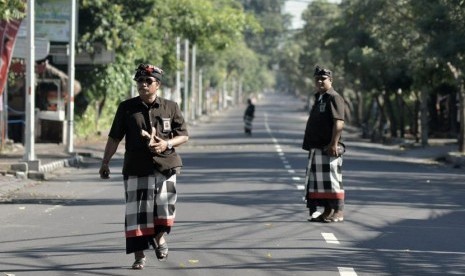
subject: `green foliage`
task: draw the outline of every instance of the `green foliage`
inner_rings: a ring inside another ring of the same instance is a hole
[[[286,35],[286,31],[285,26],[288,22],[288,18],[282,14],[283,1],[279,0],[261,1],[252,1],[242,0],[245,9],[256,17],[260,25],[259,29],[256,28],[245,32],[245,40],[248,46],[261,56],[263,62],[265,62],[269,69],[272,69],[275,64],[279,63],[280,50],[279,47],[283,42]]]
[[[4,20],[19,19],[24,18],[25,14],[26,6],[26,1],[20,0],[0,0],[0,20]]]
[[[229,77],[241,78],[247,74],[244,78],[251,82],[245,85],[246,89],[260,90],[261,85],[267,85],[268,81],[260,83],[264,74],[257,55],[244,45],[244,32],[253,34],[262,28],[252,14],[245,12],[239,2],[234,0],[215,1],[211,0],[151,0],[135,1],[83,0],[79,7],[79,32],[78,51],[93,53],[97,44],[103,45],[106,49],[114,51],[116,59],[114,63],[103,65],[97,65],[75,73],[77,78],[81,81],[87,98],[96,109],[96,130],[108,127],[108,120],[100,120],[113,115],[118,103],[129,96],[130,88],[133,84],[132,77],[134,69],[138,63],[151,63],[159,66],[165,71],[164,86],[171,86],[174,82],[175,71],[184,65],[176,62],[175,49],[176,38],[189,39],[191,45],[195,43],[198,50],[198,68],[204,68],[206,83],[220,84]],[[81,120],[89,120],[84,115]],[[252,66],[248,66],[247,61],[251,62]],[[218,70],[208,70],[214,67]]]
[[[402,134],[404,120],[410,120],[409,124],[415,125],[418,117],[401,115],[401,102],[411,103],[409,110],[414,113],[419,100],[418,91],[423,90],[432,96],[454,82],[458,92],[465,81],[463,70],[465,63],[465,0],[455,0],[408,1],[404,0],[344,0],[338,5],[322,0],[311,2],[302,16],[306,23],[304,29],[293,37],[298,46],[285,44],[287,61],[280,63],[291,85],[305,91],[302,79],[307,76],[316,63],[332,68],[335,72],[335,88],[339,85],[345,89],[355,91],[352,95],[357,97],[354,107],[365,107],[360,102],[366,103],[371,110],[373,100],[380,110],[374,121],[380,128],[387,122],[391,124],[391,134],[395,137],[398,126]],[[359,115],[366,114],[362,109],[357,110]],[[452,113],[447,116],[458,117]],[[451,100],[456,98],[451,94]]]

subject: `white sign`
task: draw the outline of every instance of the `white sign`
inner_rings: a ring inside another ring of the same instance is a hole
[[[68,42],[70,38],[70,30],[71,8],[71,0],[37,0],[35,3],[35,35],[38,37],[44,37],[53,42]]]

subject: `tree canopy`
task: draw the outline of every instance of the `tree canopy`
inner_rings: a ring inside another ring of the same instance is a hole
[[[311,83],[299,81],[299,77],[309,76],[312,67],[318,64],[331,68],[335,73],[335,85],[345,97],[354,115],[354,124],[367,127],[377,138],[384,134],[387,126],[391,137],[405,137],[407,131],[417,139],[422,135],[422,143],[427,143],[423,137],[427,137],[428,132],[435,135],[455,135],[460,122],[459,138],[460,150],[465,151],[463,137],[465,130],[464,71],[465,27],[465,1],[434,0],[428,1],[400,0],[391,1],[383,0],[343,0],[338,4],[323,0],[317,0],[310,3],[303,16],[305,27],[292,37],[287,46],[287,58],[291,52],[292,62],[288,59],[284,60],[286,79],[297,93],[306,94],[311,90]],[[420,112],[422,124],[418,124]]]

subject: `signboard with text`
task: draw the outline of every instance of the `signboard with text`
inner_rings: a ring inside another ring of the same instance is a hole
[[[71,8],[71,0],[35,0],[35,36],[45,38],[52,42],[68,42],[70,38],[70,30]]]

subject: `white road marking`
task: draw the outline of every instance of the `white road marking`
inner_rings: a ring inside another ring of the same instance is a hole
[[[297,189],[300,190],[305,190],[305,186],[303,185],[297,185]]]
[[[55,205],[55,206],[47,208],[47,209],[43,212],[48,213],[62,206],[63,205]]]
[[[285,169],[289,169],[287,170],[291,169],[291,166],[290,165],[284,165]]]
[[[323,237],[327,243],[338,244],[339,244],[339,242],[333,233],[321,233]]]
[[[357,275],[354,269],[350,267],[338,267],[339,272],[341,276],[357,276]]]
[[[295,176],[291,178],[295,181],[300,181],[301,179],[302,178],[298,177]]]
[[[289,171],[288,169],[288,173],[293,174],[295,174],[295,170],[290,169]]]

